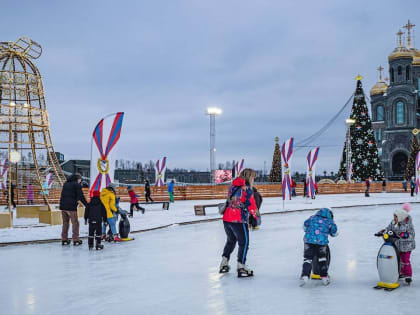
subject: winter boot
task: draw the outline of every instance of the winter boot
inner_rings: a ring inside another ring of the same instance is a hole
[[[62,244],[63,246],[68,245],[70,245],[71,241],[70,243],[70,240],[62,240]]]
[[[411,277],[407,277],[406,276],[405,281],[409,286],[411,284],[412,280],[412,278]]]
[[[145,208],[141,208],[142,214],[146,213],[145,212]]]
[[[83,243],[82,240],[77,240],[73,242],[74,247],[75,246],[78,246],[82,244]]]
[[[115,237],[114,235],[114,242],[120,242],[123,240],[116,235]]]
[[[309,277],[307,276],[302,276],[300,279],[300,284],[298,284],[302,287],[306,285],[309,281]]]
[[[104,249],[104,245],[100,244],[96,244],[96,250],[100,250]]]
[[[253,276],[253,270],[249,269],[246,265],[239,262],[238,261],[237,267],[237,271],[239,279],[241,277],[248,277]]]
[[[330,284],[330,277],[328,276],[324,276],[326,277],[322,277],[322,280],[321,278],[323,285],[324,285],[326,286]]]
[[[226,273],[230,271],[229,261],[228,258],[227,258],[223,256],[222,259],[222,260],[220,264],[219,273]]]

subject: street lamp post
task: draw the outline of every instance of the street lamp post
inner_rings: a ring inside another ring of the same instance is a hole
[[[210,116],[210,180],[211,184],[214,184],[214,172],[216,168],[216,131],[215,120],[216,116],[222,114],[222,110],[220,108],[214,107],[208,107],[205,114]]]
[[[347,126],[346,141],[347,141],[346,148],[347,146],[346,155],[346,169],[347,181],[350,182],[351,182],[350,166],[351,162],[351,140],[350,127],[357,122],[353,119],[346,119],[345,122]]]

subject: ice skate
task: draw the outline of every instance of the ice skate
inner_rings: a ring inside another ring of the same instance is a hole
[[[104,245],[100,244],[97,244],[96,246],[96,250],[103,250],[104,249]]]
[[[145,213],[145,209],[143,208],[141,210],[143,215]]]
[[[78,241],[74,241],[73,244],[74,246],[78,246],[82,244],[84,242],[81,240],[76,240]]]
[[[249,277],[253,276],[253,270],[249,269],[247,265],[238,262],[237,268],[238,276],[239,278],[244,277]]]
[[[330,277],[328,276],[324,277],[322,277],[322,283],[325,287],[326,286],[330,284]]]
[[[305,286],[309,281],[309,277],[307,276],[302,276],[300,279],[300,285],[299,283],[300,287],[301,287]]]
[[[62,240],[62,244],[63,246],[70,245],[71,241],[70,243],[70,240]]]
[[[407,277],[404,279],[407,284],[410,285],[412,281],[412,278],[411,277]]]
[[[222,261],[220,265],[219,272],[220,273],[226,273],[230,271],[230,269],[229,262],[227,258],[223,256],[222,259]]]

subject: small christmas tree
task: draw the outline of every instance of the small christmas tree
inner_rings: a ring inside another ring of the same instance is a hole
[[[383,178],[383,174],[380,159],[378,155],[377,147],[375,142],[374,135],[365,99],[361,81],[362,77],[360,75],[356,78],[357,84],[350,118],[354,120],[354,124],[350,126],[351,150],[352,176],[354,180],[359,182],[371,177],[375,180],[380,180]],[[344,146],[342,158],[338,176],[346,179],[347,169],[346,161],[347,149],[347,140]]]
[[[411,147],[411,151],[405,172],[405,178],[410,181],[411,177],[415,176],[415,163],[417,154],[420,150],[420,146],[418,142],[417,135],[417,134],[413,132],[413,138]]]
[[[281,155],[279,142],[279,138],[277,136],[275,139],[275,147],[273,157],[272,166],[269,177],[269,182],[281,182],[282,180],[282,168]]]

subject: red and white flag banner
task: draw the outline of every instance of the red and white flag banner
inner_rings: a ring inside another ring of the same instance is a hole
[[[7,189],[7,179],[8,173],[9,161],[6,157],[5,159],[0,160],[0,177],[1,189],[3,189],[3,190]]]
[[[115,147],[120,138],[124,114],[123,112],[118,112],[107,116],[100,120],[93,132],[93,136],[91,152],[90,179],[90,196],[92,197],[94,191],[100,191],[114,181],[115,160],[113,154],[115,151]]]
[[[156,181],[155,186],[158,187],[163,187],[164,185],[165,176],[166,168],[166,157],[162,157],[164,158],[162,160],[158,160],[155,165],[155,175]]]
[[[283,162],[283,172],[282,189],[282,193],[283,201],[287,199],[291,200],[292,195],[291,174],[291,170],[290,165],[293,152],[293,144],[294,140],[295,139],[291,138],[282,144],[281,154]]]
[[[318,158],[319,148],[318,146],[317,148],[313,149],[308,153],[307,158],[307,164],[306,185],[306,195],[311,198],[315,196],[316,187],[315,186],[316,181],[315,178],[315,166]]]
[[[244,168],[244,159],[240,160],[242,161],[237,161],[235,164],[235,177],[238,177]]]

